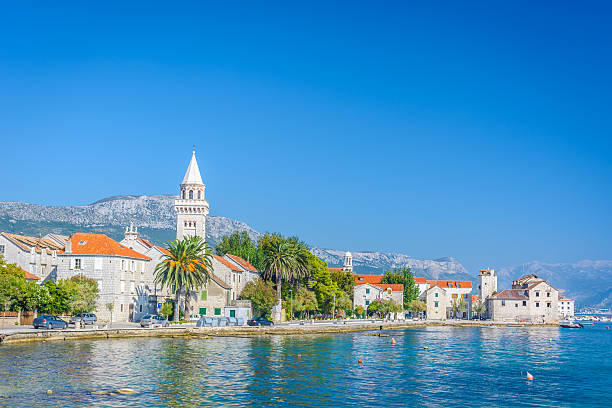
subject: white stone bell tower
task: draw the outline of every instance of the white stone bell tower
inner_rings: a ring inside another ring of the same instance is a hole
[[[202,180],[195,154],[195,147],[190,162],[180,187],[180,193],[179,198],[175,200],[174,208],[177,213],[177,239],[182,239],[189,236],[199,236],[205,239],[206,225],[206,217],[209,212],[209,205],[205,198],[205,186]]]
[[[343,269],[344,271],[348,271],[352,272],[353,270],[352,258],[352,254],[351,253],[347,251],[344,256]]]

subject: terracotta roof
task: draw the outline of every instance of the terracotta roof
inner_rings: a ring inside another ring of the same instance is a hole
[[[369,283],[373,284],[377,284],[380,283],[384,275],[359,274],[354,274],[355,283],[360,284]]]
[[[1,233],[0,235],[4,236],[4,237],[24,251],[30,252],[32,247],[36,248],[34,252],[41,253],[44,248],[47,254],[51,255],[53,250],[60,251],[62,247],[52,240],[45,238],[38,238],[34,237],[15,234],[7,233]]]
[[[445,288],[472,288],[472,282],[470,281],[466,281],[444,280],[427,280],[427,283],[429,283],[431,287],[435,286],[439,286]]]
[[[217,255],[213,254],[214,259],[215,259],[224,265],[229,268],[233,271],[242,272],[242,269],[231,262]]]
[[[328,267],[328,270],[331,271],[343,271],[343,268],[336,268]]]
[[[474,303],[478,301],[479,300],[479,296],[477,295],[472,295],[472,303]]]
[[[28,280],[40,280],[41,278],[33,274],[32,274],[25,270],[26,269],[21,268],[25,275],[25,279]]]
[[[151,258],[144,255],[123,245],[107,236],[103,234],[89,233],[75,233],[70,238],[72,252],[68,253],[65,252],[66,248],[59,252],[59,255],[103,255],[118,256],[141,259],[147,260],[151,260]]]
[[[154,246],[153,244],[146,240],[142,238],[137,238],[137,240],[147,247],[150,248]]]
[[[414,277],[414,282],[417,283],[426,283],[427,281],[425,277]]]
[[[252,272],[260,272],[249,262],[238,256],[230,254],[225,254],[231,259],[239,264],[245,269]]]
[[[525,289],[505,289],[500,292],[490,297],[490,299],[499,300],[528,300],[529,298],[525,293]]]
[[[403,292],[404,286],[403,284],[371,284],[374,286],[380,287],[384,290],[385,290],[391,287],[392,291],[396,291]]]

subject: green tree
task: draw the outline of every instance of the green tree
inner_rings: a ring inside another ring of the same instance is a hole
[[[317,310],[318,308],[318,303],[316,295],[314,292],[304,287],[300,287],[296,292],[294,298],[294,303],[293,307],[294,311],[294,315],[297,315],[302,318]]]
[[[262,279],[256,279],[258,280],[248,282],[244,288],[240,295],[241,299],[250,300],[255,313],[261,316],[265,316],[269,315],[271,307],[275,305],[277,301],[277,296],[275,291],[271,282],[267,282]]]
[[[408,309],[411,301],[418,299],[419,291],[414,280],[414,276],[410,268],[404,268],[400,269],[395,269],[392,271],[387,271],[380,282],[387,284],[400,284],[404,285],[403,292],[403,305],[404,309]]]
[[[359,305],[355,308],[355,314],[360,317],[364,315],[365,310],[364,310],[363,306]]]
[[[166,318],[168,318],[173,314],[174,308],[174,302],[170,301],[165,301],[167,302],[164,302],[159,312],[160,315]]]
[[[49,281],[45,282],[44,286],[49,294],[48,300],[40,305],[40,310],[44,313],[58,315],[67,314],[70,310],[70,305],[73,299],[72,294],[66,284],[65,281],[61,280],[56,282]]]
[[[71,299],[69,303],[70,312],[74,314],[94,312],[98,298],[98,287],[97,283],[94,279],[88,278],[83,275],[78,275],[73,277],[65,283],[67,290],[70,294]]]
[[[408,308],[412,313],[414,317],[415,316],[422,312],[425,312],[427,308],[425,302],[423,301],[418,300],[414,300],[409,303]]]
[[[348,294],[342,291],[340,291],[340,296],[337,297],[336,302],[336,310],[342,311],[344,312],[346,316],[350,316],[352,313],[352,301]]]
[[[282,305],[281,290],[283,280],[291,282],[308,275],[308,267],[307,250],[294,239],[281,239],[275,238],[263,245],[262,275],[265,279],[270,280],[275,282],[277,287],[278,305]],[[280,320],[280,313],[275,318],[276,321]]]
[[[473,306],[472,310],[476,313],[479,319],[480,319],[481,315],[485,312],[486,308],[484,303],[480,300],[478,300]]]
[[[222,256],[226,254],[230,254],[238,256],[250,262],[253,266],[261,271],[263,254],[261,249],[258,245],[256,241],[252,241],[246,231],[234,231],[231,235],[223,237],[219,243],[214,247],[217,255]]]
[[[163,255],[161,262],[155,267],[155,282],[160,283],[162,288],[166,287],[171,288],[175,294],[175,307],[174,320],[178,321],[180,317],[179,309],[180,297],[183,290],[189,291],[198,289],[204,285],[210,276],[212,269],[212,251],[206,242],[200,236],[193,236],[180,240],[170,241],[168,244],[168,254]]]
[[[345,271],[339,268],[335,268],[330,271],[332,281],[335,282],[339,290],[340,290],[352,297],[353,291],[355,285],[355,281],[353,276],[350,271]]]
[[[375,300],[369,304],[367,308],[367,312],[368,316],[378,315],[380,316],[383,311],[383,305],[381,301],[377,300]]]
[[[337,284],[332,279],[330,271],[327,264],[311,253],[307,252],[309,275],[308,287],[314,291],[317,297],[318,304],[322,312],[329,313],[332,307],[335,298],[337,305],[342,292],[338,288]]]
[[[112,318],[114,310],[115,305],[114,302],[110,302],[105,304],[106,309],[109,311],[110,317],[109,324],[109,328],[112,328],[112,323],[113,319]]]
[[[456,318],[459,313],[466,311],[467,307],[467,305],[463,298],[461,298],[458,300],[456,299],[452,301],[451,310]]]
[[[25,273],[20,267],[15,264],[7,264],[4,257],[0,254],[0,278],[13,277],[21,278],[25,280]]]

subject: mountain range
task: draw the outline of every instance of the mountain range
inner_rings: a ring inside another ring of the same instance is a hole
[[[160,245],[175,238],[176,216],[173,207],[175,195],[156,195],[146,196],[124,195],[105,198],[88,205],[76,206],[48,206],[19,202],[0,202],[0,231],[10,232],[36,236],[54,233],[67,235],[76,231],[104,233],[116,240],[123,239],[123,230],[131,222],[139,228],[140,236]],[[610,284],[612,276],[612,261],[585,261],[574,264],[551,264],[535,262],[499,270],[499,288],[510,287],[512,280],[527,273],[534,273],[548,280],[559,289],[566,288],[565,295],[576,299],[578,305],[612,307],[612,289]],[[449,257],[432,260],[423,260],[399,253],[367,251],[352,251],[355,271],[365,273],[381,273],[386,270],[408,266],[418,275],[431,279],[471,280],[474,284],[474,295],[478,292],[477,276],[468,272],[456,259]],[[207,239],[213,247],[224,236],[236,231],[246,231],[251,239],[258,239],[262,234],[245,223],[225,217],[210,215],[207,219]],[[311,246],[311,251],[331,266],[342,265],[345,250],[327,249]]]

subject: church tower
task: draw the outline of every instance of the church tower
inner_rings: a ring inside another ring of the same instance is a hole
[[[180,187],[180,194],[174,205],[177,216],[177,239],[182,239],[189,236],[199,236],[205,239],[206,225],[206,217],[209,212],[209,205],[205,198],[205,185],[203,184],[196,158],[194,148],[190,162]]]
[[[345,271],[353,272],[352,255],[351,253],[347,251],[344,256],[343,269]]]

